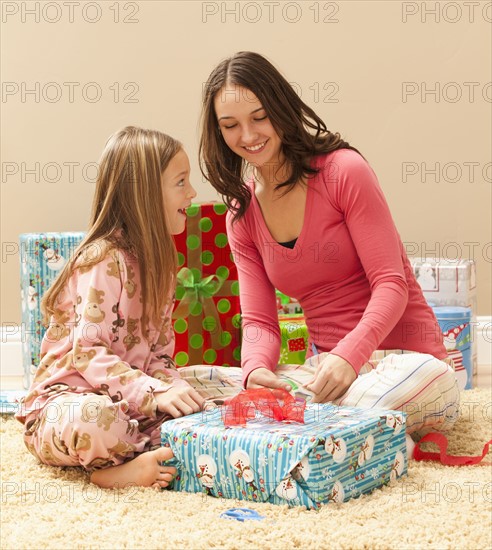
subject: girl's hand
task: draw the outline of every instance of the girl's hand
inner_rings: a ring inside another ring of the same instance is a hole
[[[159,412],[167,413],[173,417],[176,418],[198,412],[202,409],[203,404],[205,400],[190,386],[175,386],[162,393],[156,393],[155,396],[157,403],[157,408]]]
[[[283,381],[273,372],[264,367],[253,370],[248,377],[246,388],[249,389],[258,388],[281,389],[291,391],[291,387],[287,382]]]
[[[315,396],[312,402],[317,403],[325,403],[336,399],[344,394],[357,377],[357,375],[352,366],[346,361],[340,357],[335,355],[329,354],[326,358],[321,361],[317,368],[313,379],[304,385],[307,389],[313,392]]]

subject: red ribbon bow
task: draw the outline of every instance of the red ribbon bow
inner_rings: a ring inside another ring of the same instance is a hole
[[[244,390],[225,404],[222,413],[223,422],[226,427],[235,426],[244,426],[249,419],[254,419],[258,410],[264,416],[279,421],[290,421],[304,423],[304,412],[306,405],[306,401],[301,398],[294,398],[287,390],[277,389],[260,388],[258,389]]]

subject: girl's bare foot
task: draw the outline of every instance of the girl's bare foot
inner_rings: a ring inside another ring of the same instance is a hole
[[[120,465],[94,471],[90,477],[91,482],[103,488],[109,488],[130,486],[135,486],[163,488],[168,486],[176,472],[176,468],[167,466],[161,466],[161,462],[168,460],[174,456],[170,448],[161,447],[155,450],[142,453],[132,460]]]

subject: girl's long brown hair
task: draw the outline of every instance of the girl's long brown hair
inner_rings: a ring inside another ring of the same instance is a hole
[[[203,91],[202,129],[199,150],[201,172],[204,176],[221,195],[237,221],[243,216],[251,200],[251,193],[244,180],[244,160],[234,153],[226,144],[220,132],[214,106],[214,100],[217,94],[226,84],[244,88],[254,93],[264,108],[274,128],[282,140],[282,152],[290,168],[290,177],[275,187],[280,188],[287,187],[286,192],[290,191],[296,184],[317,173],[310,165],[310,161],[313,156],[345,148],[361,153],[341,138],[339,133],[331,133],[324,123],[309,106],[304,103],[289,83],[269,61],[258,53],[243,51],[236,54],[220,63],[211,73]]]
[[[49,322],[49,318],[55,311],[57,299],[64,288],[75,269],[92,267],[103,259],[112,248],[126,250],[135,258],[140,270],[141,293],[143,305],[142,328],[144,333],[150,319],[157,328],[162,323],[161,316],[174,286],[177,266],[177,254],[164,207],[161,183],[161,176],[171,160],[182,148],[181,144],[170,136],[157,131],[127,126],[110,137],[101,156],[88,232],[53,284],[44,295],[41,305],[46,326]]]

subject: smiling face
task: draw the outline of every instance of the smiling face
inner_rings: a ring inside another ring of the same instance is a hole
[[[228,147],[235,153],[249,163],[260,168],[269,165],[278,165],[281,161],[281,140],[270,121],[265,110],[257,97],[249,89],[232,84],[226,84],[216,95],[214,101],[214,107],[220,131]]]
[[[181,149],[171,160],[162,175],[161,182],[165,212],[169,222],[169,227],[172,235],[178,234],[185,230],[186,216],[185,209],[190,206],[192,198],[196,197],[196,192],[192,186],[189,179],[190,173],[190,164],[187,154]]]

